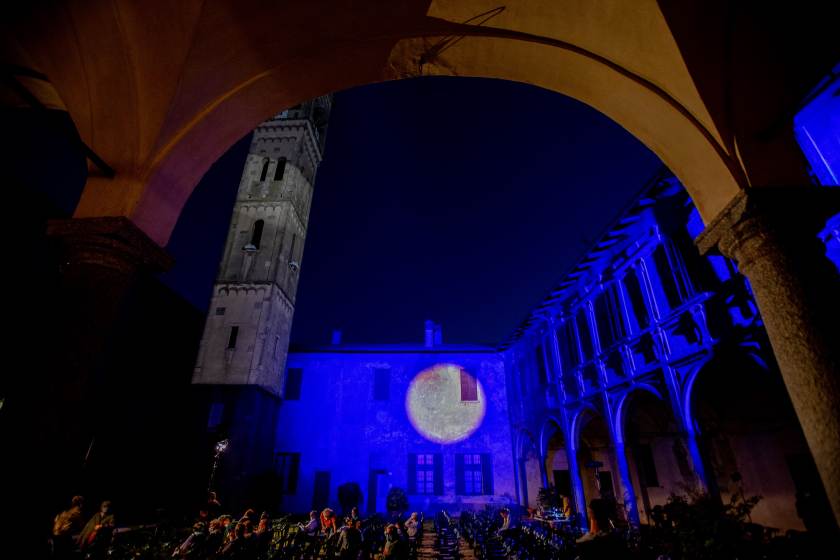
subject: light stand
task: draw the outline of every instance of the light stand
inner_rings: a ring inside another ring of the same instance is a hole
[[[216,472],[221,455],[228,449],[230,443],[228,438],[220,441],[215,444],[215,452],[214,459],[208,484],[208,495],[212,491]]]

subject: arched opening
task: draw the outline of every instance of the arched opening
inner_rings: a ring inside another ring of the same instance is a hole
[[[610,508],[609,518],[617,521],[624,511],[618,511],[617,498],[620,494],[620,485],[619,474],[607,420],[597,411],[586,409],[578,419],[579,430],[577,452],[579,473],[582,481],[584,497],[588,511],[587,517],[591,523],[598,524],[597,529],[604,530],[605,513],[601,504],[608,503]],[[593,507],[599,511],[593,513]]]
[[[639,389],[626,396],[622,407],[623,437],[631,481],[636,497],[641,522],[650,524],[652,508],[665,504],[671,493],[683,494],[686,486],[697,485],[697,479],[692,467],[687,444],[671,409],[667,402],[651,391]]]
[[[265,181],[267,176],[269,164],[269,159],[265,158],[267,159],[264,159],[263,164],[261,169],[259,181],[261,182]]]
[[[542,476],[540,466],[539,451],[533,439],[529,434],[522,432],[519,437],[519,443],[517,457],[519,493],[520,499],[520,505],[526,508],[538,508],[538,492],[543,486]]]
[[[699,435],[700,445],[710,483],[724,501],[737,500],[743,497],[762,496],[751,515],[752,522],[782,529],[813,529],[832,525],[833,516],[817,471],[781,378],[772,365],[768,367],[759,356],[735,349],[713,359],[699,371],[688,398],[689,416]]]
[[[571,516],[576,510],[572,478],[572,469],[569,464],[565,438],[563,431],[558,421],[552,418],[543,423],[542,436],[542,446],[547,480],[549,485],[553,486],[560,499],[559,508],[567,515]],[[568,503],[568,508],[563,507],[563,503]]]
[[[253,226],[252,231],[251,239],[248,247],[257,250],[260,248],[260,244],[262,237],[264,226],[264,220],[260,219],[255,222]]]

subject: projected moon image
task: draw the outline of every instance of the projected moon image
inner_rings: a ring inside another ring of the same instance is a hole
[[[423,437],[437,443],[455,443],[468,437],[481,425],[486,409],[486,400],[484,390],[480,382],[461,367],[453,364],[437,364],[418,373],[411,382],[406,397],[406,411],[413,426]]]

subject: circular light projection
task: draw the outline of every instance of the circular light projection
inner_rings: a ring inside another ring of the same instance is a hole
[[[468,437],[480,426],[486,412],[486,399],[482,384],[473,376],[456,364],[437,364],[418,373],[411,382],[406,397],[406,411],[413,426],[422,436],[434,442],[446,444],[461,441]]]

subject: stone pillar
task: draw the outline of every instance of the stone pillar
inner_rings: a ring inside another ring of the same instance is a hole
[[[714,490],[712,484],[707,476],[705,465],[696,434],[693,430],[687,430],[684,437],[692,463],[693,470],[697,477],[697,481],[700,486],[711,493]]]
[[[825,248],[817,236],[828,218],[840,210],[840,189],[811,187],[775,188],[768,187],[741,192],[706,229],[696,240],[702,252],[706,252],[716,247],[725,255],[736,260],[740,270],[749,280],[787,389],[820,474],[836,518],[840,520],[840,342],[838,324],[840,320],[840,277],[825,253]]]
[[[580,474],[576,447],[567,444],[566,451],[571,481],[574,507],[579,521],[579,526],[585,531],[588,526],[587,519],[587,506],[584,493],[583,484]]]
[[[549,482],[548,473],[546,463],[547,458],[543,456],[539,456],[540,464],[540,471],[542,483],[543,488],[548,488]]]
[[[629,522],[634,525],[638,525],[640,522],[636,498],[633,487],[626,455],[626,450],[623,442],[616,442],[613,444],[616,463],[618,468],[620,481],[622,492],[621,496],[616,496],[616,500],[621,499],[623,507],[627,513]]]
[[[108,385],[116,383],[119,372],[104,372],[102,366],[108,338],[120,313],[123,300],[140,270],[158,271],[169,267],[172,259],[129,220],[123,217],[54,220],[48,223],[47,234],[58,260],[58,272],[52,292],[43,296],[48,300],[50,316],[45,318],[43,331],[44,351],[39,360],[39,376],[21,389],[17,404],[28,404],[30,411],[18,410],[20,417],[31,416],[33,432],[40,438],[38,456],[32,460],[36,470],[43,469],[44,482],[62,503],[67,499],[66,492],[79,492],[86,458],[92,446],[95,426],[104,421],[100,404],[108,398]]]
[[[529,507],[528,485],[527,480],[527,476],[526,459],[520,457],[518,460],[520,480],[520,486],[521,490],[520,493],[521,505],[526,508]]]

